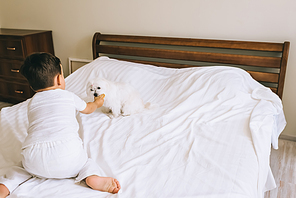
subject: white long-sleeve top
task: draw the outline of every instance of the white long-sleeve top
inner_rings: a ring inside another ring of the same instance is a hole
[[[83,111],[86,107],[86,102],[73,93],[66,90],[58,89],[54,89],[56,90],[51,90],[39,92],[36,93],[31,100],[28,105],[28,118],[29,124],[28,131],[28,135],[25,140],[22,148],[25,148],[33,144],[40,142],[46,142],[59,140],[63,140],[66,138],[78,137],[78,133],[79,125],[77,121],[76,116],[77,111]]]

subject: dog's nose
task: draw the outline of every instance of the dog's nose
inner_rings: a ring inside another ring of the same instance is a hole
[[[94,93],[94,96],[97,97],[99,95],[96,93]]]

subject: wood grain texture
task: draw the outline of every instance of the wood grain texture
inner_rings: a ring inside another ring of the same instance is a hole
[[[281,65],[280,75],[278,85],[278,90],[277,92],[280,97],[281,99],[282,97],[282,95],[284,87],[284,83],[286,71],[288,58],[289,53],[290,43],[288,42],[284,42],[282,58]]]
[[[10,29],[0,28],[0,100],[15,104],[23,101],[29,98],[34,95],[34,91],[32,91],[26,79],[20,74],[19,70],[25,59],[29,55],[35,52],[46,52],[50,53],[54,55],[54,50],[52,36],[52,32],[44,30],[36,30],[14,29]]]
[[[268,192],[265,193],[265,198],[295,198],[296,196],[296,142],[285,140],[280,139],[279,142],[279,149],[277,150],[272,149],[271,154],[270,160],[271,168],[275,178],[277,186],[277,188]]]
[[[4,102],[0,102],[0,110],[5,107],[13,106],[12,105],[12,104]]]
[[[271,51],[275,51],[282,52],[282,44],[280,43],[255,42],[247,41],[222,40],[206,39],[183,38],[169,37],[163,37],[143,36],[121,35],[108,35],[99,33],[95,33],[94,38],[96,40],[104,41],[123,42],[143,43],[152,44],[174,45],[185,46],[205,47],[216,48],[238,49],[249,50]]]
[[[121,55],[137,56],[144,57],[148,57],[168,59],[194,61],[209,62],[216,63],[233,64],[242,65],[263,67],[280,68],[281,58],[279,57],[272,57],[252,56],[246,55],[228,54],[218,53],[200,52],[190,51],[174,50],[162,49],[140,48],[120,46],[116,46],[100,45],[97,48],[97,53],[103,53]]]

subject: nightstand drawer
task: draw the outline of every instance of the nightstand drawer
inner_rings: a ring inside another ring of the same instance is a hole
[[[4,96],[8,95],[7,85],[6,82],[1,81],[1,78],[0,80],[0,95]]]
[[[20,72],[20,68],[23,63],[23,61],[12,60],[8,60],[2,59],[4,60],[0,60],[0,76],[2,76],[6,78],[10,78],[11,77],[20,79],[25,80],[25,77],[22,76]]]
[[[27,83],[21,83],[11,82],[7,82],[6,84],[7,88],[6,89],[8,94],[13,97],[23,99],[21,98],[26,99],[32,96],[32,91],[30,87]]]
[[[7,58],[11,58],[22,59],[26,58],[24,56],[24,52],[23,47],[22,40],[20,39],[0,37],[0,57]]]
[[[34,91],[32,91],[28,83],[24,81],[22,82],[16,82],[18,81],[13,82],[0,79],[0,98],[5,101],[13,103],[15,103],[23,101],[33,96],[34,95]]]

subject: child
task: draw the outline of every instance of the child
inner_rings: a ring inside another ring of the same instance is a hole
[[[100,177],[99,167],[93,160],[87,157],[87,153],[83,150],[83,145],[78,133],[79,126],[76,117],[76,110],[86,114],[91,113],[103,105],[104,101],[103,97],[96,97],[94,101],[87,103],[71,92],[65,90],[65,82],[61,63],[59,58],[47,53],[36,53],[27,57],[20,70],[22,74],[26,77],[32,89],[37,92],[32,98],[28,105],[28,122],[29,120],[28,134],[22,146],[22,164],[24,168],[20,167],[12,167],[4,177],[0,178],[0,198],[5,197],[22,183],[34,176],[42,178],[56,178],[56,179],[76,177],[76,182],[80,182],[81,180],[85,179],[87,185],[95,190],[113,193],[117,193],[121,187],[119,183],[116,179],[108,177]]]

